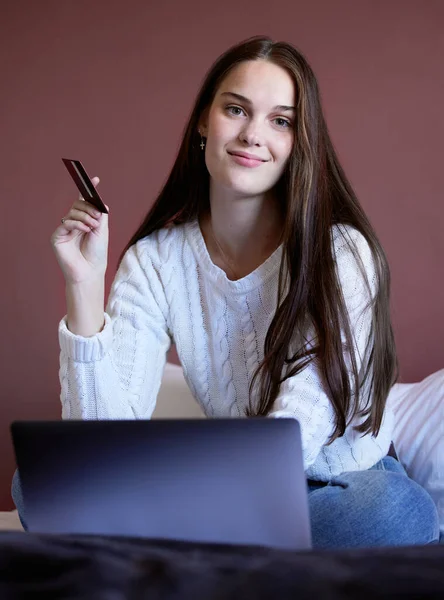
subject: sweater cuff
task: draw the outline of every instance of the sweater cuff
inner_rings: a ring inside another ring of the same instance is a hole
[[[90,337],[85,337],[73,334],[67,327],[67,315],[60,321],[58,333],[59,335],[59,342],[62,353],[66,354],[71,359],[78,362],[92,362],[101,360],[108,353],[111,348],[113,339],[113,330],[111,318],[107,313],[104,313],[105,323],[103,329],[95,335]]]

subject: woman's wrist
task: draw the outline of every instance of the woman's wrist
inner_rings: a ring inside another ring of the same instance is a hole
[[[104,307],[105,285],[104,278],[102,279],[72,284],[67,282],[66,287],[67,319],[67,327],[73,334],[88,337],[95,335],[103,329],[104,323]]]

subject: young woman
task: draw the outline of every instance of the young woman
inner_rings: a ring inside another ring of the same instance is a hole
[[[436,508],[426,492],[408,478],[399,463],[387,455],[391,443],[393,416],[385,402],[397,376],[397,362],[389,309],[390,274],[385,254],[338,161],[323,116],[317,82],[304,57],[293,46],[257,36],[226,51],[209,71],[190,117],[175,164],[155,204],[126,247],[104,312],[104,278],[107,265],[108,218],[81,199],[75,202],[52,236],[52,244],[66,281],[67,315],[60,323],[62,416],[66,419],[148,419],[153,412],[168,349],[174,339],[189,387],[208,417],[294,417],[301,425],[314,542],[315,548],[430,543],[439,539]],[[13,495],[24,519],[17,477]]]

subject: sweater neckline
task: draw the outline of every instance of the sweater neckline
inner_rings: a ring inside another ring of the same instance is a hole
[[[206,245],[198,220],[189,223],[189,233],[193,248],[197,254],[197,258],[204,268],[205,274],[211,279],[220,287],[232,293],[243,293],[251,291],[257,287],[264,284],[279,268],[281,262],[283,249],[283,243],[260,265],[252,272],[238,280],[230,280],[223,269],[214,264],[211,258]]]

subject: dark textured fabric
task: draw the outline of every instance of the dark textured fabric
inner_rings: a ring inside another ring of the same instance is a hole
[[[193,600],[228,599],[327,599],[332,600],[352,599],[411,598],[432,599],[444,598],[444,546],[434,546],[352,551],[290,553],[263,549],[148,541],[120,538],[38,535],[19,532],[2,532],[0,536],[0,599],[21,598],[119,600],[165,599],[170,600],[189,598]]]

